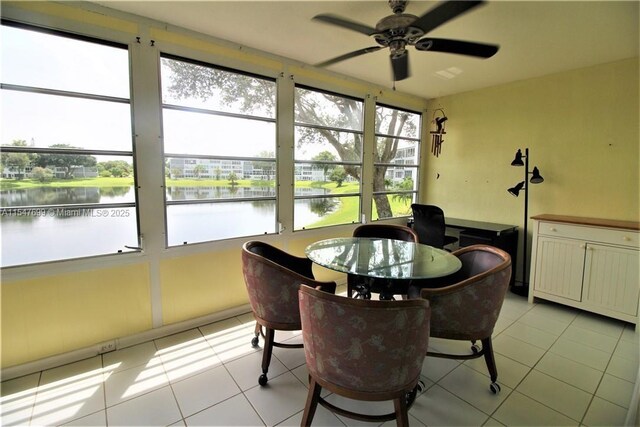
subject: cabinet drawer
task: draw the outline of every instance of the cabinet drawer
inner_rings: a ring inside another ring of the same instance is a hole
[[[624,230],[601,227],[585,226],[543,221],[538,222],[538,234],[548,236],[563,238],[569,238],[628,247],[636,249],[640,247],[639,237],[640,233],[634,230]]]

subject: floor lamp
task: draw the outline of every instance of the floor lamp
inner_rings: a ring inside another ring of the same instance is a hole
[[[534,184],[542,183],[544,180],[537,167],[533,167],[533,171],[529,171],[529,151],[526,147],[524,156],[519,148],[511,165],[514,166],[524,166],[524,180],[506,191],[518,198],[520,190],[525,192],[524,205],[524,232],[523,239],[524,241],[522,257],[522,286],[513,285],[511,289],[513,293],[524,296],[528,295],[527,267],[527,244],[528,232],[527,228],[528,224],[528,190],[527,179],[530,174],[529,183]]]

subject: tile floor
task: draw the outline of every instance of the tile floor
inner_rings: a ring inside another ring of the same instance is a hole
[[[73,425],[94,426],[140,425],[299,426],[307,391],[307,373],[302,349],[275,349],[267,387],[257,386],[261,352],[250,346],[254,323],[250,313],[178,334],[1,383],[2,425]],[[426,389],[416,400],[410,411],[411,426],[521,425],[550,426],[581,425],[594,426],[623,424],[630,401],[639,361],[639,336],[632,325],[549,303],[528,304],[525,298],[508,293],[494,335],[494,344],[502,392],[496,395],[491,394],[486,369],[482,358],[462,363],[446,359],[426,358],[422,373]],[[372,425],[338,417],[319,406],[313,424],[317,426]],[[386,402],[374,404],[351,401],[331,394],[328,400],[371,413],[390,410],[392,406]],[[432,349],[442,352],[452,348],[468,350],[468,344],[433,339],[430,343]],[[291,333],[283,338],[300,342],[300,335]]]

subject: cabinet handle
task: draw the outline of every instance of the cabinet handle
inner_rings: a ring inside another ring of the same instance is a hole
[[[549,230],[553,232],[557,231],[558,230],[554,227],[550,227]]]
[[[633,239],[629,238],[631,237],[625,236],[623,238],[624,241],[630,241]]]

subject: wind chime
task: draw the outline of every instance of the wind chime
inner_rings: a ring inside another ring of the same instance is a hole
[[[445,114],[443,109],[436,109],[434,112],[432,122],[436,127],[436,129],[429,132],[432,136],[432,143],[431,150],[433,154],[437,157],[441,154],[441,147],[444,140],[443,135],[446,134],[445,129],[445,123],[448,119]]]

